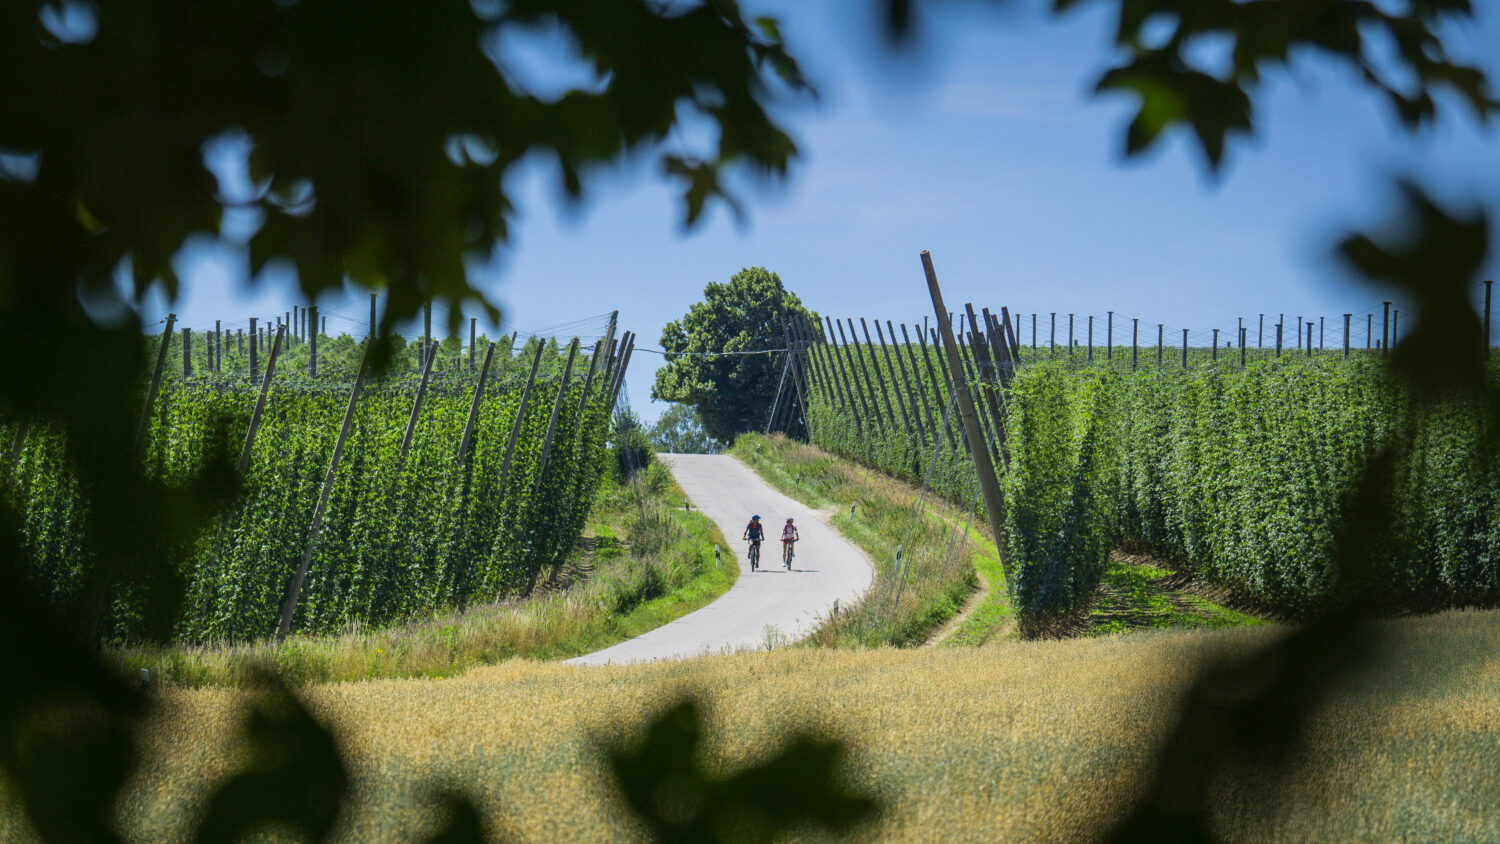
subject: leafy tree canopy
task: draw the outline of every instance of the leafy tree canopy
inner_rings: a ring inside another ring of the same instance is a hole
[[[651,429],[649,435],[652,444],[660,453],[716,454],[723,450],[724,443],[712,437],[706,432],[695,408],[685,404],[673,404],[663,414]]]
[[[784,348],[783,319],[799,315],[817,319],[782,282],[778,275],[760,267],[744,268],[725,284],[709,282],[702,302],[693,305],[683,319],[666,324],[661,340],[667,364],[657,371],[651,398],[692,405],[709,436],[727,443],[740,433],[762,426],[777,389],[784,362],[784,355],[738,353]]]

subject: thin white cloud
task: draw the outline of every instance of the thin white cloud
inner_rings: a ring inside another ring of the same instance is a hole
[[[994,81],[990,82],[952,82],[939,87],[932,98],[933,107],[939,112],[962,116],[1046,121],[1065,120],[1075,116],[1085,101],[1085,93],[1074,86],[1060,81],[1031,82]]]

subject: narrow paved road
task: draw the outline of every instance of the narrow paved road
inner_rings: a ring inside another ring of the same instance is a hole
[[[873,570],[864,554],[825,523],[815,511],[773,490],[750,469],[728,455],[660,455],[697,510],[713,520],[730,543],[723,553],[724,565],[738,564],[742,575],[728,592],[706,607],[621,644],[570,661],[581,664],[624,663],[679,658],[765,646],[771,627],[789,639],[799,639],[810,633],[819,617],[827,616],[836,601],[845,607],[865,592],[872,582]],[[761,570],[751,573],[741,536],[751,514],[760,513],[767,529]],[[790,573],[780,563],[780,530],[787,517],[794,518],[802,537]]]

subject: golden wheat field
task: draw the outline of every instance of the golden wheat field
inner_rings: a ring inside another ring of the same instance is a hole
[[[864,840],[1074,840],[1091,838],[1147,780],[1142,772],[1197,659],[1245,650],[1284,632],[1276,627],[1208,632],[1169,632],[1050,642],[1005,642],[986,647],[844,652],[798,648],[635,667],[587,667],[515,661],[444,680],[388,680],[312,687],[305,695],[348,741],[359,795],[344,821],[343,840],[413,840],[432,827],[427,795],[432,786],[462,784],[520,840],[631,840],[639,835],[623,823],[596,763],[595,740],[626,731],[684,691],[705,695],[712,724],[711,763],[734,768],[769,752],[786,726],[820,727],[853,742],[847,775],[885,800],[886,816],[857,836]],[[1500,612],[1454,612],[1379,624],[1383,647],[1374,665],[1340,690],[1317,716],[1274,810],[1230,780],[1217,789],[1217,831],[1229,839],[1500,840]],[[204,787],[236,765],[231,729],[240,691],[213,689],[170,692],[145,749],[150,762],[120,808],[131,839],[177,841],[186,834]]]

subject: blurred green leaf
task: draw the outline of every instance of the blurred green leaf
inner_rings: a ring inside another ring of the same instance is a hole
[[[302,840],[320,841],[330,836],[350,789],[347,767],[334,734],[313,716],[293,692],[273,673],[262,670],[258,678],[259,687],[242,723],[242,737],[249,760],[245,767],[215,786],[197,830],[196,840],[204,842],[234,841],[272,826],[295,829]]]
[[[655,840],[666,842],[762,842],[774,840],[797,828],[811,825],[831,834],[847,833],[879,814],[880,804],[872,797],[851,790],[840,770],[845,750],[842,742],[802,732],[790,732],[782,749],[768,759],[727,776],[712,772],[704,765],[699,704],[691,698],[683,698],[653,718],[634,741],[610,745],[605,752],[624,801],[645,824]]]

